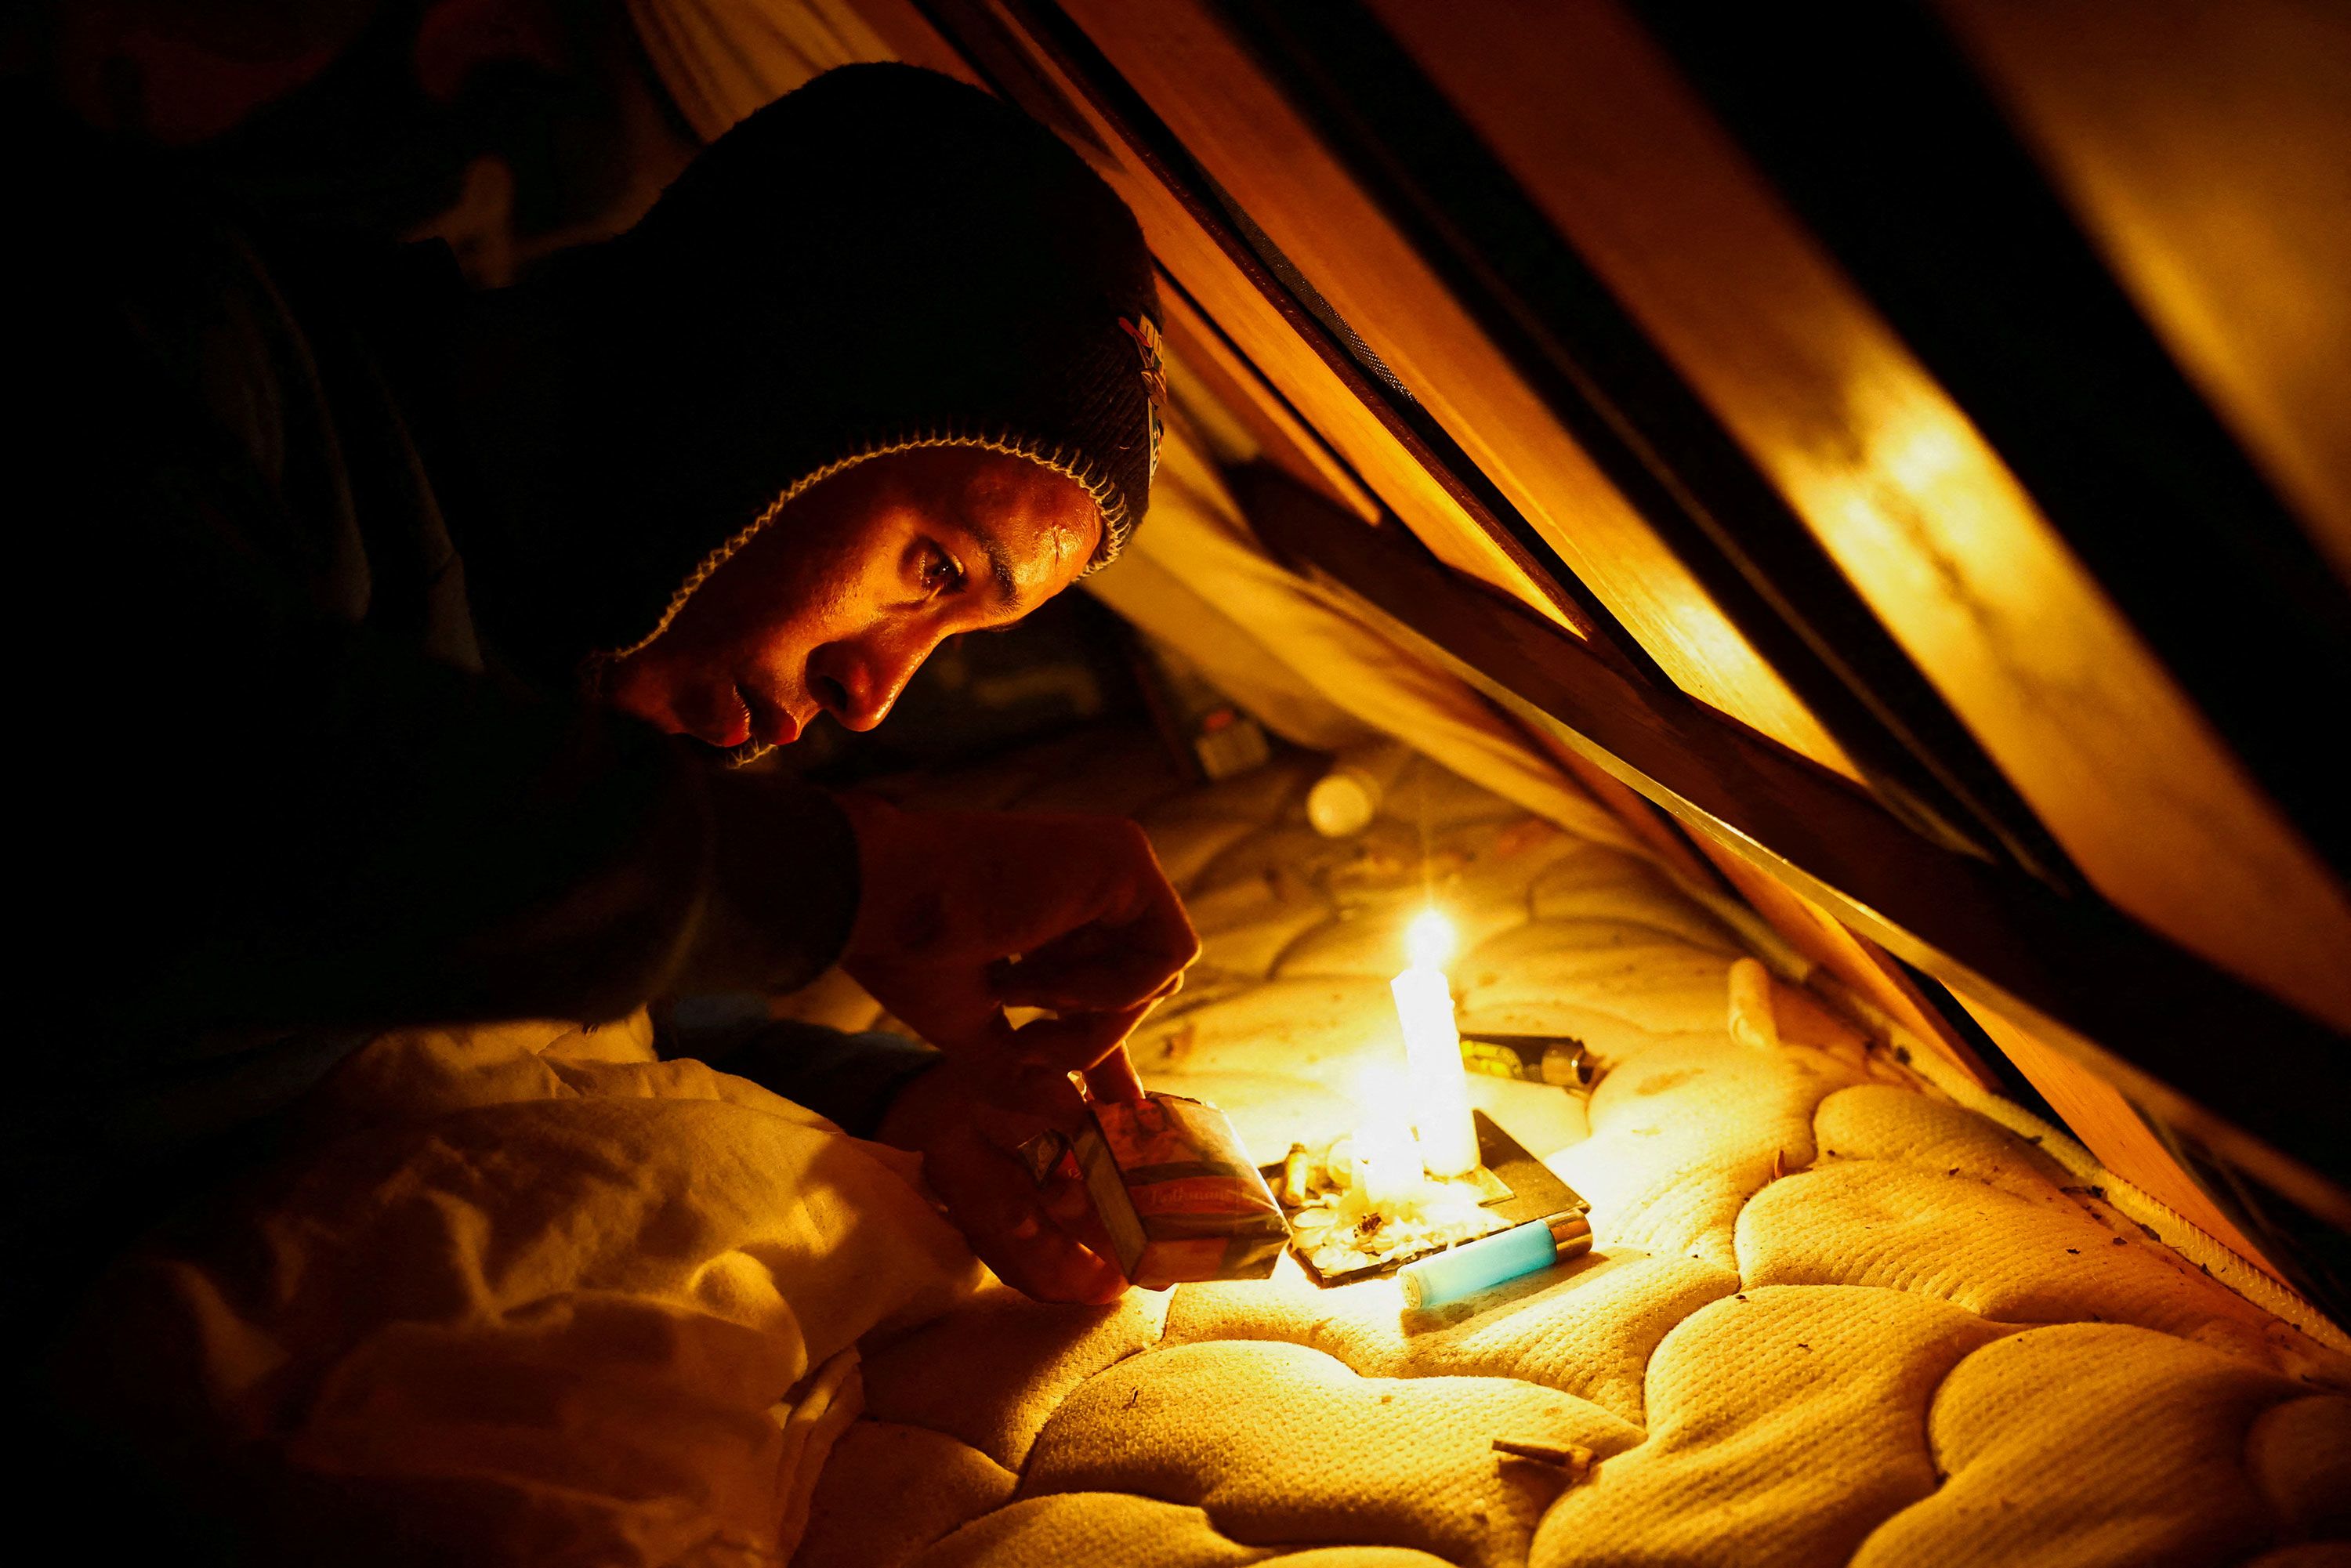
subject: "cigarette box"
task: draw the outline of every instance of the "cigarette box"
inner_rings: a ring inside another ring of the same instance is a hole
[[[1091,1122],[1075,1140],[1074,1151],[1088,1194],[1115,1249],[1115,1260],[1131,1282],[1155,1290],[1180,1282],[1263,1278],[1271,1273],[1290,1236],[1282,1211],[1222,1112],[1202,1102],[1153,1092],[1138,1103],[1096,1103]]]

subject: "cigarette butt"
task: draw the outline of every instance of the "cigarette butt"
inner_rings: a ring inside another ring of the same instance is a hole
[[[1311,1204],[1300,1209],[1289,1219],[1294,1236],[1310,1239],[1333,1224],[1336,1218],[1334,1211],[1324,1206]]]
[[[1303,1143],[1293,1143],[1285,1159],[1283,1169],[1283,1196],[1291,1207],[1302,1207],[1309,1201],[1311,1186],[1313,1161]]]
[[[1491,1449],[1499,1454],[1557,1467],[1580,1479],[1588,1472],[1596,1458],[1592,1449],[1575,1444],[1496,1437],[1490,1440]]]
[[[1728,1032],[1740,1044],[1758,1051],[1773,1051],[1779,1049],[1780,1041],[1773,1005],[1771,976],[1761,964],[1751,957],[1742,957],[1730,965],[1728,976]]]
[[[1730,969],[1730,1038],[1752,1051],[1777,1051],[1780,1047],[1780,1021],[1771,1007],[1771,972],[1753,959],[1740,959]]]

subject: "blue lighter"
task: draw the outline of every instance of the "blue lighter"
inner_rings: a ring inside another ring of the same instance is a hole
[[[1590,1249],[1592,1230],[1583,1213],[1570,1213],[1528,1222],[1491,1236],[1471,1241],[1405,1265],[1396,1274],[1406,1307],[1416,1309],[1431,1308],[1457,1301],[1498,1284],[1530,1274]]]

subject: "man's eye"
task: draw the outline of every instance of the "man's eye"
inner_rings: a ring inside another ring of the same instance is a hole
[[[955,592],[962,587],[966,575],[961,564],[942,549],[934,548],[926,553],[922,571],[923,586],[933,594]]]

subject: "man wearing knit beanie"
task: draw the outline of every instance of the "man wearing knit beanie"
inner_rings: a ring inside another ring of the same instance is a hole
[[[1041,1296],[1105,1300],[1123,1281],[1046,1217],[976,1103],[1050,1123],[1077,1113],[1071,1069],[1104,1095],[1137,1092],[1123,1040],[1197,951],[1190,927],[1138,831],[1116,820],[909,814],[732,765],[829,713],[870,728],[944,637],[1010,622],[1117,554],[1147,507],[1164,389],[1149,256],[1126,209],[1057,139],[977,90],[904,67],[836,71],[752,117],[705,152],[635,229],[500,294],[467,295],[444,254],[388,253],[273,227],[162,165],[33,115],[12,115],[57,341],[37,343],[24,373],[45,404],[16,469],[57,499],[25,566],[75,637],[35,695],[37,725],[108,742],[115,765],[37,778],[31,820],[74,852],[28,879],[59,972],[110,975],[56,1020],[72,1041],[14,1102],[10,1225],[18,1260],[120,1244],[177,1192],[219,1179],[269,1149],[272,1119],[374,1032],[405,1024],[534,1017],[612,1019],[664,996],[792,989],[837,961],[932,1045],[759,1036],[727,1059],[849,1126],[916,1146],[976,1248],[1008,1281]],[[1016,1030],[1006,1007],[1053,1013]]]

